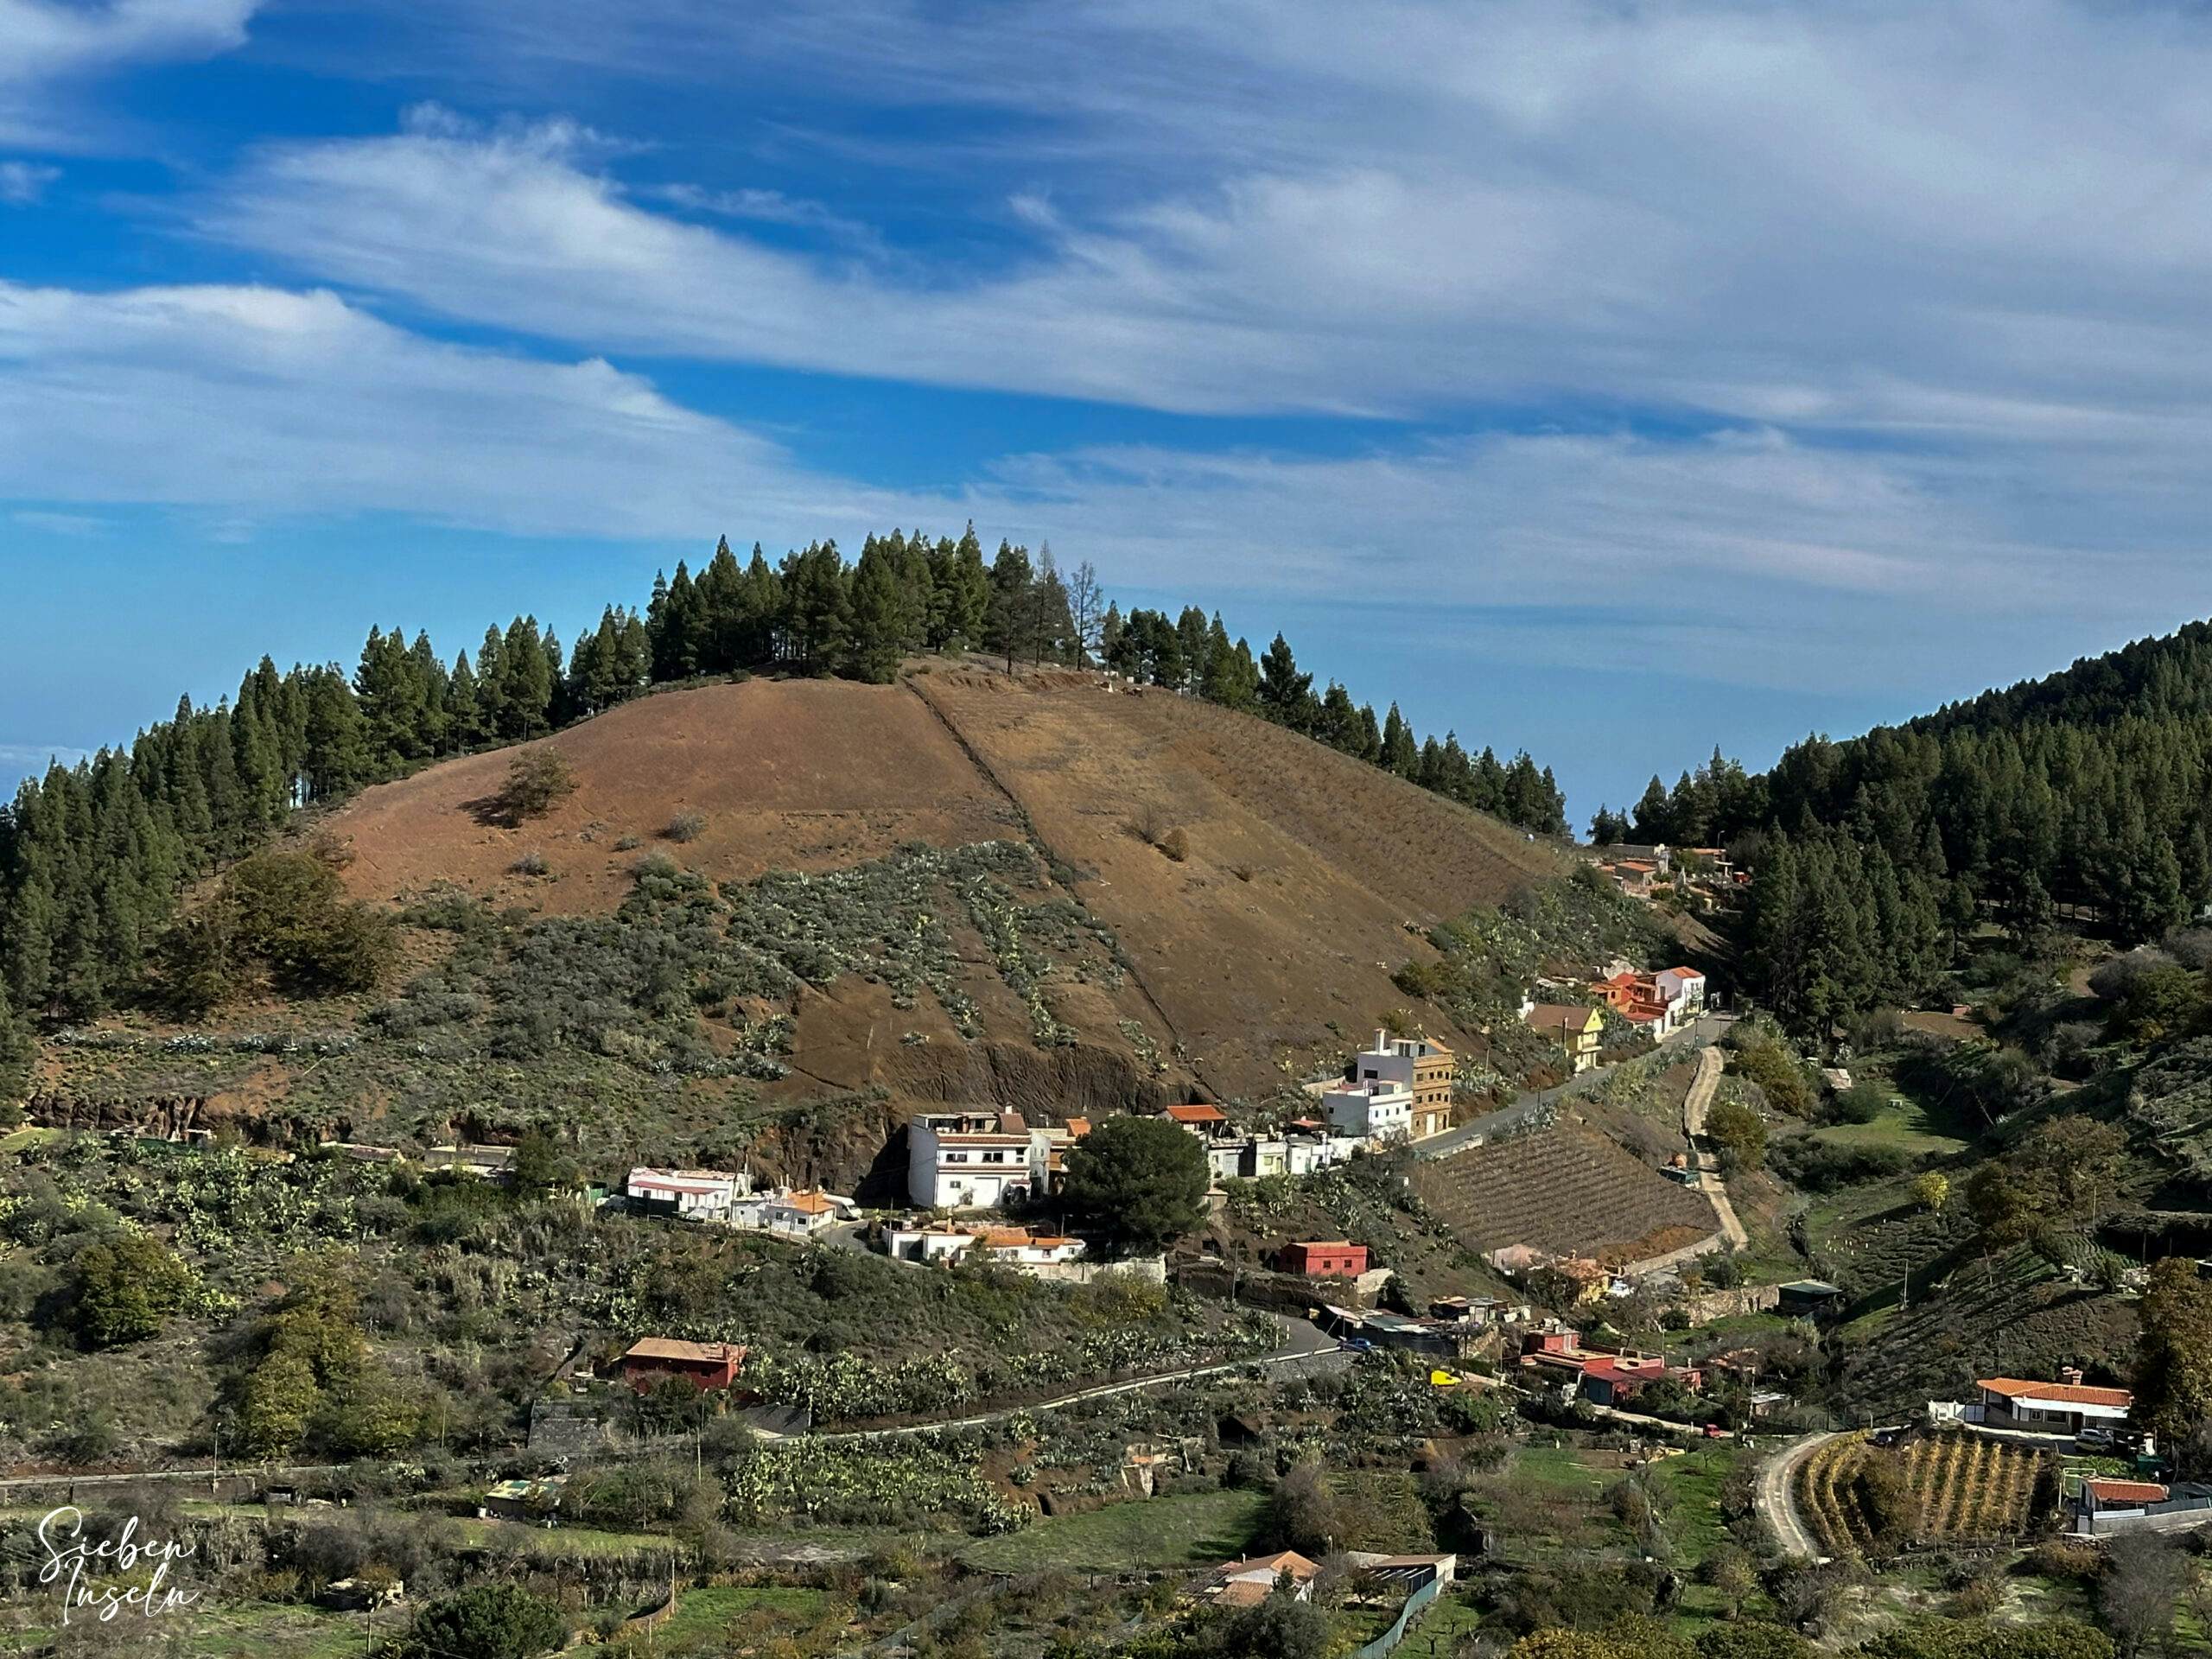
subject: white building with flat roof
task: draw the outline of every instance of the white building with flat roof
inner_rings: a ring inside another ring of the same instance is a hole
[[[1009,1111],[969,1110],[918,1115],[910,1123],[909,1199],[916,1207],[932,1210],[995,1208],[1050,1192],[1065,1151],[1090,1130],[1087,1120],[1073,1119],[1065,1126],[1030,1127],[1020,1114]]]
[[[1376,1147],[1411,1139],[1414,1098],[1411,1088],[1394,1081],[1381,1079],[1340,1084],[1325,1090],[1320,1098],[1332,1130]]]

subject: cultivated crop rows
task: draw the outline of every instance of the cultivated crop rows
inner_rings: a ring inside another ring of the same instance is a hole
[[[1912,1490],[1921,1506],[1923,1541],[1975,1540],[2015,1535],[2027,1529],[2037,1476],[2045,1454],[2029,1447],[1962,1433],[1949,1433],[1916,1440],[1907,1452],[1907,1469]]]
[[[1864,1434],[1840,1435],[1820,1446],[1802,1465],[1797,1474],[1799,1506],[1815,1533],[1823,1552],[1831,1555],[1863,1553],[1868,1542],[1866,1529],[1849,1491],[1851,1472],[1866,1450]]]
[[[1949,1433],[1915,1439],[1902,1452],[1907,1481],[1919,1513],[1916,1541],[1926,1543],[1980,1541],[2017,1536],[2028,1529],[2037,1484],[2046,1454],[2029,1447],[1962,1433]],[[1850,1434],[1828,1441],[1807,1459],[1798,1473],[1797,1501],[1826,1554],[1866,1553],[1873,1540],[1853,1491],[1853,1478],[1863,1459],[1886,1454],[1871,1452],[1864,1434]]]
[[[1565,1124],[1423,1165],[1415,1178],[1418,1194],[1471,1250],[1485,1251],[1519,1243],[1546,1250],[1625,1255],[1624,1246],[1652,1246],[1642,1253],[1657,1253],[1713,1231],[1714,1215],[1704,1196],[1677,1185],[1603,1138]]]

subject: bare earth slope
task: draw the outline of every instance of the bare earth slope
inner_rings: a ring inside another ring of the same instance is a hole
[[[1321,1040],[1330,1022],[1350,1037],[1403,998],[1389,976],[1427,947],[1419,934],[1475,902],[1493,901],[1533,878],[1562,872],[1551,853],[1504,825],[1268,723],[1168,692],[1109,691],[1088,676],[1015,682],[981,669],[938,669],[910,682],[1023,808],[1049,854],[1079,872],[1083,900],[1112,925],[1204,1081],[1224,1095],[1254,1094],[1282,1079],[1273,1069],[1280,1053]],[[1187,856],[1175,861],[1129,831],[1147,814],[1183,831]]]
[[[605,912],[620,901],[640,851],[615,844],[633,836],[719,880],[844,868],[917,840],[944,847],[996,839],[1032,841],[1073,882],[1072,895],[1114,930],[1135,969],[1110,997],[1095,985],[1056,988],[1060,1015],[1097,1049],[1182,1044],[1190,1073],[1221,1096],[1255,1095],[1279,1083],[1281,1053],[1351,1037],[1404,998],[1389,982],[1391,970],[1428,948],[1417,934],[1440,918],[1564,868],[1550,851],[1504,826],[1267,723],[1165,692],[1109,692],[1096,676],[1052,672],[1012,679],[983,667],[930,664],[896,686],[758,680],[646,696],[546,741],[570,761],[580,786],[549,815],[517,830],[480,824],[469,810],[505,777],[505,753],[467,757],[365,792],[331,820],[356,855],[345,877],[357,896],[389,902],[443,880],[553,912]],[[795,1065],[826,1083],[883,1082],[902,1095],[996,1091],[1028,1045],[1027,1016],[1011,998],[983,1004],[984,1042],[962,1064],[925,1011],[893,1021],[869,1004],[869,987],[843,984],[802,1009]],[[1128,831],[1146,806],[1185,832],[1188,856],[1179,863]],[[702,832],[680,845],[655,838],[682,811],[703,818]],[[541,855],[550,876],[522,877],[512,867],[524,852]],[[898,1040],[903,1025],[931,1027],[925,1053]],[[1050,1086],[1041,1071],[1020,1094]]]
[[[345,877],[358,897],[389,900],[446,880],[563,914],[609,911],[626,894],[638,852],[614,848],[625,836],[652,842],[679,812],[696,812],[705,823],[696,840],[670,849],[685,864],[720,879],[749,879],[773,868],[820,870],[856,864],[914,839],[944,846],[1022,836],[1017,817],[926,709],[899,690],[835,681],[749,681],[642,697],[543,741],[569,760],[579,786],[547,816],[515,830],[477,823],[469,809],[504,780],[512,751],[493,751],[437,765],[404,780],[368,790],[335,815],[332,827],[350,839],[356,858]],[[526,850],[543,855],[554,880],[518,878],[510,867]]]

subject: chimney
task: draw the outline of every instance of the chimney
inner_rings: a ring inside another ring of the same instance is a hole
[[[2081,1368],[2075,1366],[2068,1366],[2060,1368],[2059,1381],[2063,1385],[2076,1387],[2082,1385],[2084,1373]]]

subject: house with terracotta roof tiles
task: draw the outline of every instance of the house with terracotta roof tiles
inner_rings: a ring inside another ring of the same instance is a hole
[[[759,1205],[760,1226],[770,1232],[810,1236],[824,1230],[851,1212],[852,1201],[817,1189],[782,1191],[767,1198]]]
[[[717,1342],[701,1342],[661,1338],[644,1338],[632,1344],[620,1360],[623,1380],[641,1395],[671,1377],[683,1377],[703,1392],[730,1389],[747,1352],[744,1345]]]
[[[1319,1565],[1295,1551],[1285,1550],[1269,1555],[1224,1562],[1203,1579],[1194,1590],[1197,1599],[1226,1607],[1246,1607],[1262,1602],[1281,1586],[1286,1586],[1295,1600],[1309,1600],[1313,1583],[1320,1573]]]
[[[2133,1410],[2133,1395],[2128,1389],[2082,1385],[2081,1370],[2066,1367],[2056,1382],[2005,1377],[1979,1380],[1980,1421],[1984,1426],[2057,1434],[2078,1434],[2088,1425],[2111,1427],[2125,1423]]]

